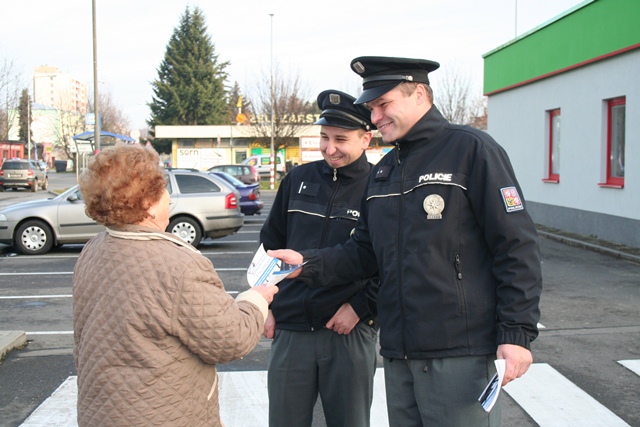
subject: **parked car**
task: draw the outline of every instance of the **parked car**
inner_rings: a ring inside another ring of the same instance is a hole
[[[259,183],[260,177],[257,171],[253,166],[249,165],[233,165],[230,164],[226,165],[217,165],[212,167],[208,169],[208,172],[213,172],[215,171],[224,172],[232,176],[246,184]]]
[[[45,172],[48,173],[49,168],[48,164],[44,161],[37,161],[38,165],[40,165],[41,169]]]
[[[263,154],[259,155],[254,155],[249,157],[242,162],[243,165],[250,165],[254,167],[261,176],[270,176],[271,166],[271,159],[269,154]],[[276,173],[278,178],[282,178],[286,174],[285,167],[285,163],[283,157],[280,155],[276,155]]]
[[[167,231],[173,233],[194,246],[198,245],[203,237],[220,238],[237,232],[244,225],[244,216],[240,211],[238,190],[221,178],[207,173],[182,170],[167,171],[167,188],[170,194],[170,221]],[[96,234],[104,230],[103,226],[98,224],[86,215],[81,193],[76,185],[55,198],[21,203],[6,207],[0,211],[0,243],[12,245],[24,254],[37,255],[46,253],[54,246],[75,243],[85,243]]]
[[[25,188],[29,189],[33,192],[37,192],[39,185],[45,191],[48,187],[48,176],[47,171],[42,169],[40,165],[34,160],[13,159],[11,160],[5,160],[0,169],[0,191],[4,191],[11,188]]]
[[[260,183],[246,184],[227,173],[219,171],[213,171],[209,173],[218,176],[224,179],[232,185],[239,191],[240,197],[240,208],[242,213],[246,215],[253,215],[260,214],[264,204],[260,197]]]

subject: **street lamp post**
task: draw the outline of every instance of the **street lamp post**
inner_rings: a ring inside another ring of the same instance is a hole
[[[271,129],[270,152],[271,157],[270,184],[270,189],[274,190],[275,186],[275,164],[274,141],[274,93],[273,70],[273,18],[274,14],[270,14],[271,28],[271,47],[270,45],[271,56],[270,86],[271,110]]]
[[[98,85],[97,60],[97,39],[96,16],[96,0],[92,0],[92,11],[93,33],[93,62],[94,88],[94,110],[95,118],[94,133],[95,149],[96,155],[100,150],[100,133],[101,133],[99,116],[98,101]]]

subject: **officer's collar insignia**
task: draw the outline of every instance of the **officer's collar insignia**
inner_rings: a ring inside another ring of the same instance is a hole
[[[376,181],[380,181],[387,180],[389,176],[393,166],[385,165],[379,168],[375,174],[375,179]]]
[[[338,94],[330,94],[329,96],[329,100],[331,104],[335,105],[339,105],[340,103],[340,95]]]

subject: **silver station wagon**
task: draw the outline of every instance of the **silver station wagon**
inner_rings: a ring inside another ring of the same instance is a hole
[[[85,214],[85,206],[77,185],[54,198],[21,203],[6,207],[0,211],[0,243],[15,246],[21,253],[33,255],[44,254],[56,246],[75,243],[86,243],[91,237],[104,230],[104,226],[98,224]],[[244,225],[244,216],[240,211],[238,190],[220,178],[204,173],[182,170],[167,171],[167,189],[170,195],[170,223],[166,231],[173,233],[194,246],[198,245],[203,238],[219,238],[236,233]]]

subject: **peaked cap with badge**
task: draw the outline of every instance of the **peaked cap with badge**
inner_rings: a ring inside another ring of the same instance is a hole
[[[429,84],[428,73],[434,71],[439,68],[440,64],[434,61],[423,59],[366,56],[353,59],[351,63],[352,70],[363,77],[363,92],[355,102],[355,104],[363,104],[378,98],[404,82],[419,82]]]
[[[353,130],[358,129],[363,129],[368,132],[377,128],[371,122],[371,113],[365,106],[354,104],[355,98],[348,94],[335,90],[325,90],[318,95],[317,104],[322,111],[320,119],[314,123],[318,125],[337,127]]]

